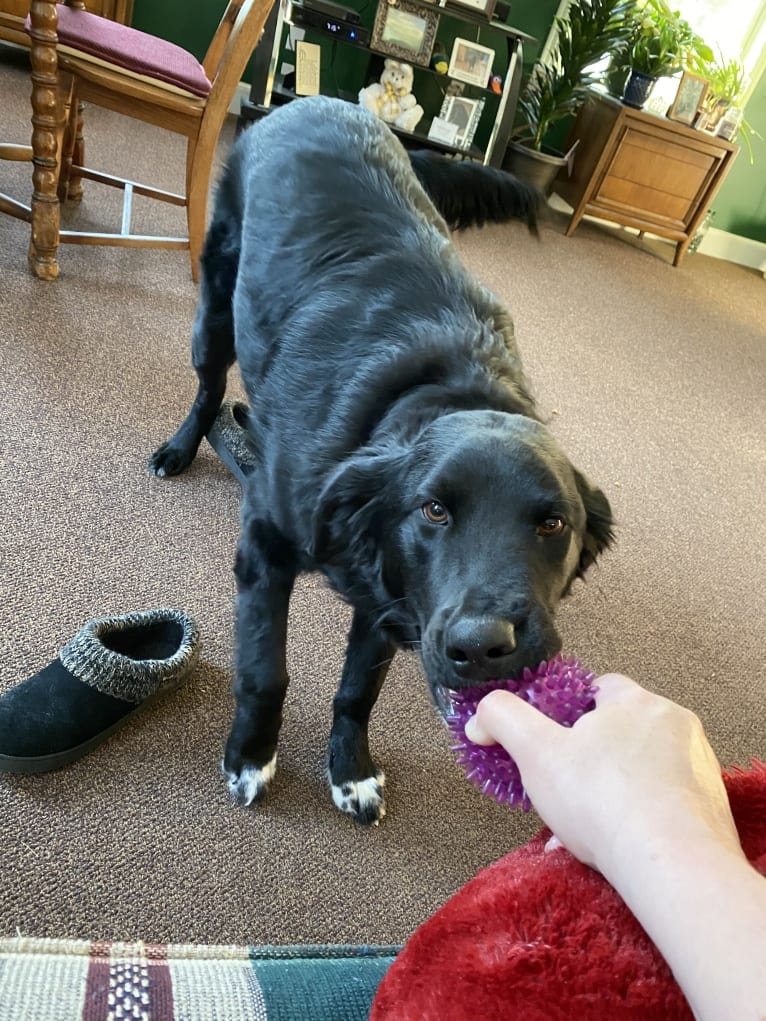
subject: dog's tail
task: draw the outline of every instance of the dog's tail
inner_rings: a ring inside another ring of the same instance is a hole
[[[451,229],[460,230],[470,226],[482,226],[486,223],[504,223],[514,218],[526,222],[531,233],[536,234],[539,215],[544,202],[542,194],[534,187],[520,180],[508,172],[467,160],[453,160],[429,150],[411,150],[408,155],[415,173],[424,189]]]

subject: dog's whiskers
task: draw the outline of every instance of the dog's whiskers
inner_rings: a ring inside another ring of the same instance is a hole
[[[394,599],[384,604],[376,609],[375,627],[379,627],[386,623],[398,623],[395,613],[395,611],[399,604],[406,603],[407,596]]]

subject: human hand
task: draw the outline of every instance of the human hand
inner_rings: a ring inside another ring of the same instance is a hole
[[[595,867],[614,883],[630,869],[633,849],[656,837],[674,836],[683,841],[709,836],[742,854],[721,775],[721,768],[707,740],[698,717],[689,710],[643,688],[625,676],[610,673],[597,680],[596,710],[582,716],[570,729],[556,724],[514,694],[504,691],[491,692],[479,703],[476,714],[466,725],[466,736],[477,744],[501,743],[518,765],[526,789],[534,807],[559,840],[581,861]]]

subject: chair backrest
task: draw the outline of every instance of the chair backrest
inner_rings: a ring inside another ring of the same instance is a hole
[[[267,18],[275,0],[230,0],[206,55],[203,67],[212,85],[205,108],[198,141],[199,145],[215,145],[230,103],[248,62],[262,34]]]
[[[224,12],[203,60],[203,68],[208,78],[214,85],[220,75],[236,76],[234,88],[239,81],[252,52],[257,44],[267,17],[274,0],[230,0]]]

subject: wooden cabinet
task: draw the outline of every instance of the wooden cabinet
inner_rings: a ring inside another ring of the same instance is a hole
[[[0,0],[0,39],[27,46],[31,43],[29,37],[24,30],[24,22],[31,6],[31,0]],[[124,24],[129,24],[132,18],[133,0],[85,0],[86,9],[92,13],[101,15]]]
[[[584,215],[590,215],[671,239],[676,242],[674,265],[679,265],[705,214],[739,150],[737,146],[725,140],[671,121],[665,118],[628,107],[611,97],[593,93],[580,110],[568,141],[568,149],[577,142],[572,176],[566,179],[564,170],[555,183],[555,191],[574,208],[566,233],[571,236]]]

